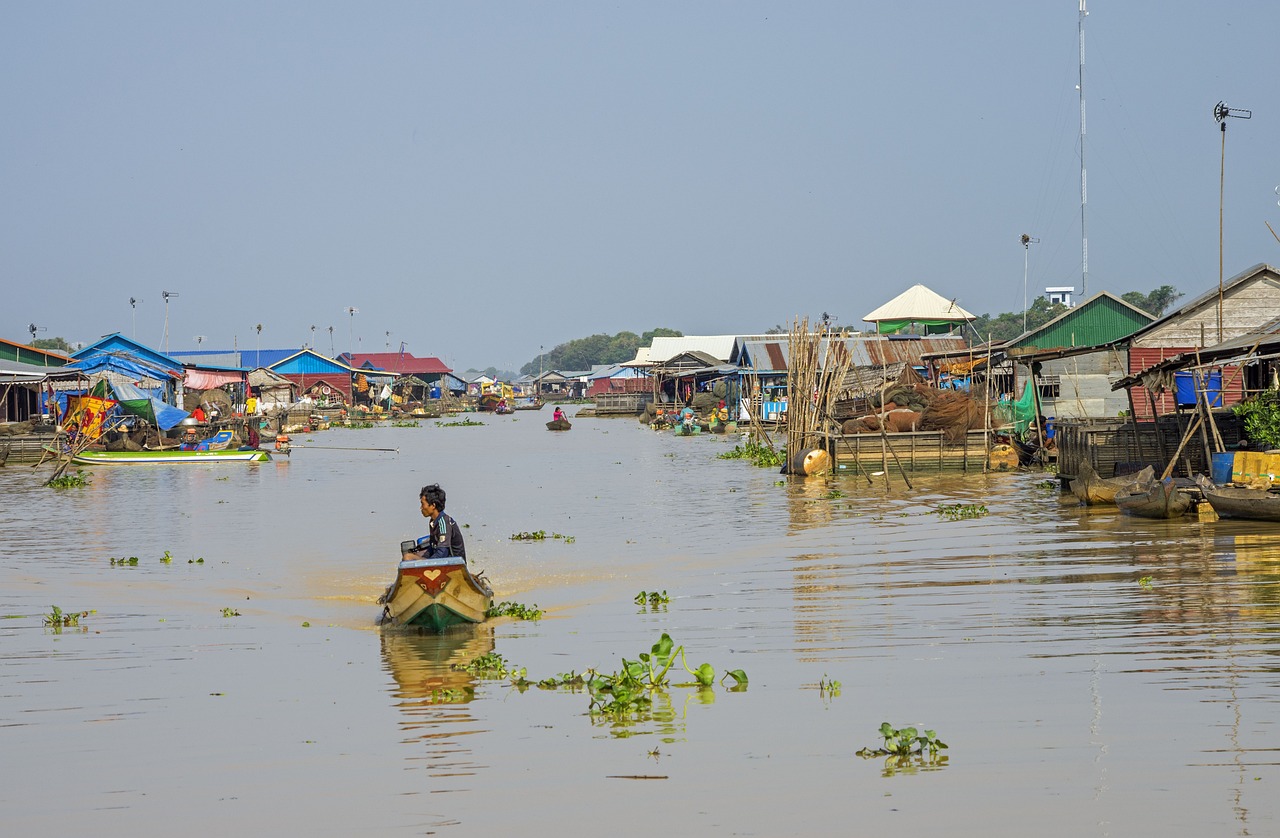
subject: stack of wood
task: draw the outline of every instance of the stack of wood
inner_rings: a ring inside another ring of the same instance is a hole
[[[852,362],[852,357],[843,341],[844,333],[830,331],[825,326],[815,332],[810,331],[808,319],[798,319],[794,323],[789,336],[787,390],[789,400],[786,413],[788,470],[794,473],[812,473],[804,461],[809,452],[821,449],[825,433],[832,422],[832,411]]]

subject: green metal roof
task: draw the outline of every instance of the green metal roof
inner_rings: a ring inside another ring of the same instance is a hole
[[[1102,292],[1038,328],[1030,330],[1007,344],[1006,349],[1047,349],[1103,345],[1126,337],[1157,319],[1107,292]]]

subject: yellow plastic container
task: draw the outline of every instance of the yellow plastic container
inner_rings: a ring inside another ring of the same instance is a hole
[[[1280,474],[1280,454],[1271,454],[1243,451],[1235,454],[1232,472],[1232,481],[1239,483],[1248,483],[1260,477],[1265,477],[1274,482]]]

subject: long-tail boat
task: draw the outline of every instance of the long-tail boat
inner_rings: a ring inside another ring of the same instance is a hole
[[[1154,479],[1154,469],[1150,466],[1145,467],[1138,473],[1111,478],[1102,478],[1089,462],[1085,462],[1080,465],[1078,476],[1069,483],[1072,493],[1086,505],[1110,505],[1115,503],[1116,493],[1134,483],[1146,483]]]
[[[379,600],[384,606],[380,621],[383,626],[409,627],[439,632],[456,625],[479,623],[486,619],[486,613],[492,604],[493,592],[483,574],[472,574],[464,557],[423,558],[417,551],[417,541],[401,542],[402,558],[398,565],[396,579]]]

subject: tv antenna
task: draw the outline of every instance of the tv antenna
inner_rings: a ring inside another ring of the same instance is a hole
[[[1220,124],[1221,140],[1220,175],[1219,246],[1219,283],[1218,306],[1218,343],[1223,342],[1223,298],[1224,294],[1223,281],[1223,217],[1225,170],[1225,146],[1227,118],[1251,119],[1252,114],[1251,110],[1239,108],[1232,108],[1226,105],[1224,101],[1219,101],[1214,107],[1213,112],[1215,120]]]
[[[36,339],[37,332],[43,332],[48,330],[44,327],[38,326],[34,323],[28,324],[28,331],[30,332],[33,346]]]
[[[131,297],[129,299],[129,304],[131,305],[132,315],[132,328],[131,337],[136,340],[136,305],[144,301],[139,298]]]
[[[330,325],[328,328],[331,344],[331,357],[335,357],[334,341],[333,336],[334,330],[334,326]]]
[[[193,338],[199,347],[203,342],[207,337],[203,335],[197,335]]]
[[[314,339],[316,328],[314,324],[310,326],[311,338],[310,347],[308,348],[314,349]]]
[[[168,325],[169,321],[168,314],[168,305],[171,297],[178,297],[179,293],[165,290],[161,292],[165,305],[164,338],[165,353],[169,353],[169,332]]]

